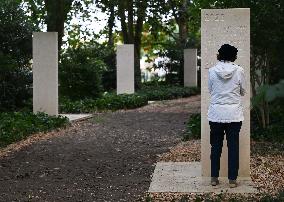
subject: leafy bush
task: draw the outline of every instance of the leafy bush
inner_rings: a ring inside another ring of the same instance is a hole
[[[251,112],[251,124],[252,128],[251,137],[255,140],[261,140],[273,142],[280,142],[284,143],[284,105],[283,107],[284,99],[282,98],[277,98],[277,99],[270,103],[270,109],[269,113],[270,119],[270,124],[265,128],[262,127],[259,123],[258,119],[260,119],[261,118],[257,116],[258,114],[254,111]]]
[[[190,116],[186,126],[186,130],[184,134],[183,135],[182,139],[183,141],[187,141],[191,139],[200,139],[201,137],[201,114],[194,114]]]
[[[21,108],[25,106],[27,101],[32,97],[31,87],[32,83],[30,60],[32,57],[32,32],[37,30],[27,16],[20,5],[22,3],[19,1],[1,0],[0,3],[0,70],[0,111],[9,111]]]
[[[253,130],[253,134],[254,138],[259,139],[257,138],[271,140],[275,139],[276,141],[280,140],[283,141],[283,115],[284,107],[283,103],[284,99],[284,80],[282,79],[276,84],[270,85],[266,84],[264,85],[260,85],[256,90],[256,95],[253,96],[251,100],[252,108],[252,113],[251,123]]]
[[[62,60],[59,69],[59,76],[60,88],[59,86],[60,95],[63,96],[68,97],[75,100],[87,98],[95,98],[100,97],[102,92],[101,79],[102,72],[107,68],[105,64],[102,60],[93,57],[93,49],[86,47],[79,47],[75,49],[68,49],[62,56]]]
[[[128,109],[137,108],[148,104],[148,100],[158,100],[173,99],[177,98],[186,97],[199,93],[199,88],[191,88],[176,86],[150,86],[152,85],[147,86],[145,85],[142,90],[138,91],[137,93],[131,94],[125,94],[117,95],[113,92],[114,93],[108,93],[100,98],[94,99],[85,99],[74,101],[69,99],[65,97],[60,99],[60,111],[63,113],[85,113],[98,111],[105,110],[109,110]]]
[[[147,105],[148,101],[146,97],[138,94],[130,94],[132,95],[124,94],[118,95],[112,94],[108,94],[102,98],[97,100],[96,105],[99,110],[103,110],[108,109],[112,110],[125,109],[130,109],[137,108],[142,106]]]
[[[253,107],[252,114],[251,122],[252,128],[252,138],[256,140],[263,140],[273,142],[284,142],[284,104],[283,106],[284,98],[284,80],[280,80],[280,82],[276,84],[272,85],[264,85],[260,86],[257,90],[257,95],[251,99]],[[261,112],[263,111],[263,113],[258,113]]]
[[[8,111],[17,110],[26,107],[28,102],[32,97],[32,91],[31,87],[32,83],[32,75],[30,71],[26,68],[19,68],[17,65],[15,60],[7,55],[3,55],[0,50],[0,111]]]
[[[42,113],[34,114],[30,112],[9,112],[5,113],[0,113],[0,148],[14,142],[25,138],[31,134],[38,132],[47,131],[60,127],[68,123],[67,118],[63,117],[51,117],[46,114]]]
[[[125,94],[117,95],[112,93],[104,95],[102,98],[94,99],[85,99],[77,101],[72,101],[68,99],[63,99],[60,104],[60,110],[65,113],[87,113],[96,111],[107,110],[129,109],[137,108],[142,106],[147,105],[148,102],[147,97],[141,95],[135,94],[129,94],[131,95]]]
[[[104,46],[103,46],[96,52],[100,53],[100,56],[106,65],[106,68],[102,75],[102,84],[104,91],[108,91],[116,89],[116,51],[112,48]]]
[[[147,85],[143,85],[142,89],[137,92],[138,94],[145,95],[148,99],[149,100],[163,100],[180,98],[187,97],[198,94],[200,91],[200,89],[196,87],[191,87],[173,86],[165,85],[155,86]]]

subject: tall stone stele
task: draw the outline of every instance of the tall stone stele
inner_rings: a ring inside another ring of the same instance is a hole
[[[185,49],[184,52],[184,86],[189,87],[196,87],[197,85],[197,49]]]
[[[33,35],[33,113],[44,112],[50,115],[58,115],[58,32],[34,32]]]
[[[117,50],[117,94],[130,94],[134,93],[134,45],[132,44],[127,44],[123,45],[118,45]]]
[[[244,119],[240,133],[239,154],[240,159],[239,164],[239,177],[250,177],[250,9],[244,8],[239,8],[237,9],[203,9],[201,12],[202,16],[201,21],[201,68],[201,126],[201,156],[202,176],[207,177],[211,177],[210,158],[211,149],[210,140],[210,127],[207,118],[207,114],[210,98],[208,90],[208,69],[217,63],[216,55],[220,46],[226,43],[233,45],[238,48],[238,59],[234,62],[244,68],[246,83],[246,90],[247,94],[242,98],[244,110]],[[221,156],[220,169],[220,177],[228,177],[228,154],[226,137],[224,138],[223,147],[223,151]]]

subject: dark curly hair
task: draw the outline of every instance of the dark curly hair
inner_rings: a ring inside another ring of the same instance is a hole
[[[234,62],[237,58],[237,54],[238,50],[236,47],[232,46],[229,44],[223,44],[219,50],[218,49],[219,54],[217,56],[217,60],[221,61],[221,60]]]

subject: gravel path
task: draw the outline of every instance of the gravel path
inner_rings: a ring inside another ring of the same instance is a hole
[[[152,173],[159,155],[168,151],[179,142],[190,113],[200,112],[200,95],[192,97],[169,101],[157,102],[139,109],[99,114],[93,118],[71,126],[55,133],[48,134],[31,144],[21,147],[21,142],[13,146],[19,150],[4,156],[0,157],[0,201],[125,201],[132,201],[139,200],[149,188]]]

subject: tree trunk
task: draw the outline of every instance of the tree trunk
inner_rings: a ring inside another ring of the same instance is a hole
[[[118,7],[118,14],[120,18],[122,33],[124,43],[127,44],[129,43],[129,39],[127,26],[126,22],[125,9],[125,1],[123,0],[119,0]]]
[[[138,2],[137,11],[137,20],[135,25],[134,20],[134,9],[133,0],[129,0],[125,1],[124,0],[120,0],[118,6],[119,17],[120,17],[123,40],[125,44],[134,44],[134,58],[135,88],[136,90],[140,88],[141,86],[141,71],[140,67],[141,47],[141,40],[143,28],[143,24],[145,19],[147,6],[147,1],[142,1]],[[127,8],[128,16],[127,20],[128,20],[126,24],[126,19],[125,12],[126,6]],[[134,29],[135,26],[135,31]]]
[[[110,16],[108,20],[108,46],[110,47],[114,47],[113,29],[113,28],[115,24],[115,8],[113,3],[111,3],[110,8]]]
[[[179,46],[182,51],[180,52],[183,52],[186,47],[188,35],[188,26],[187,21],[180,19],[179,22]],[[182,57],[180,63],[181,64],[180,67],[178,74],[180,83],[180,85],[183,85],[184,83],[184,60]]]
[[[135,89],[137,90],[141,88],[141,70],[140,66],[141,50],[141,44],[144,20],[145,20],[147,5],[147,1],[142,0],[142,1],[137,4],[139,4],[137,14],[137,20],[135,28],[135,39],[134,37],[135,45]]]
[[[178,45],[182,53],[185,48],[186,48],[188,39],[188,33],[189,29],[188,22],[189,18],[188,11],[189,4],[187,0],[183,0],[182,3],[182,5],[176,5],[176,3],[172,0],[170,0],[169,3],[171,7],[174,17],[179,29],[179,36]],[[184,81],[184,62],[182,57],[180,60],[180,67],[178,70],[178,76],[180,84],[181,85],[183,85]]]
[[[128,4],[127,7],[128,5],[127,11],[128,9],[128,35],[129,39],[128,43],[130,44],[134,44],[134,28],[133,30],[134,24],[134,17],[133,0],[128,0]]]
[[[73,0],[44,0],[47,14],[46,22],[47,26],[47,31],[50,32],[58,32],[58,49],[59,51],[61,50],[63,35],[64,37],[64,25],[66,18],[67,20],[67,15],[71,8]]]
[[[262,102],[259,108],[260,109],[261,119],[262,124],[262,128],[266,128],[265,113],[264,106],[263,102]]]

